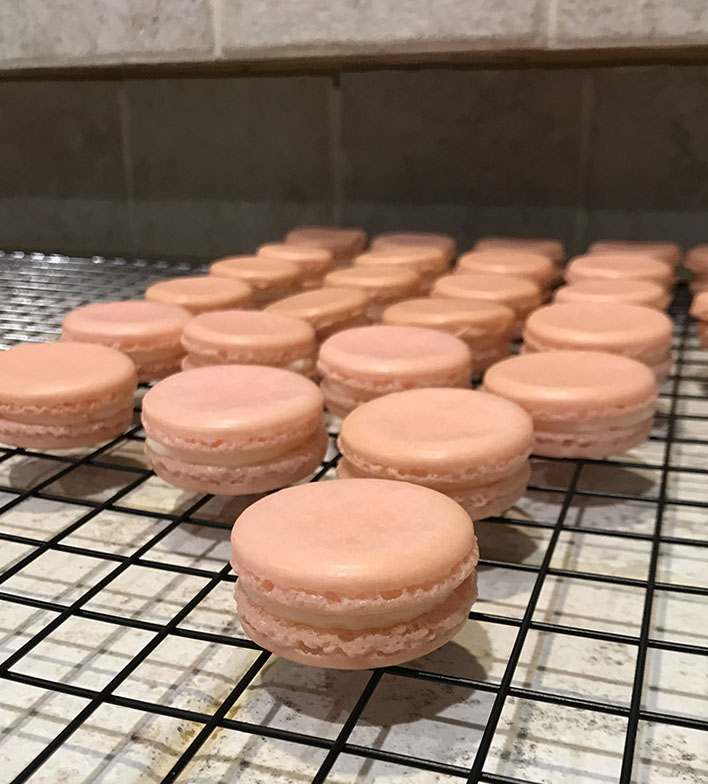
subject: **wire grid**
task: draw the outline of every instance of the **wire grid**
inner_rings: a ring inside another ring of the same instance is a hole
[[[662,387],[656,427],[649,441],[618,460],[533,460],[533,478],[526,497],[506,516],[480,522],[480,597],[458,639],[409,665],[368,672],[327,671],[295,665],[265,653],[241,631],[231,594],[235,577],[228,568],[228,535],[233,519],[250,500],[188,494],[162,483],[144,463],[138,408],[134,425],[125,435],[96,449],[47,454],[22,448],[0,450],[0,651],[0,722],[7,730],[0,747],[0,782],[59,781],[430,782],[461,780],[507,784],[554,782],[705,782],[708,778],[708,635],[706,620],[708,545],[708,361],[687,315],[687,292],[681,289],[671,310],[675,321],[675,372]],[[195,272],[196,267],[97,257],[89,259],[14,253],[0,255],[0,345],[57,338],[64,313],[91,301],[137,297],[156,279]],[[312,482],[330,478],[338,457],[333,445]]]

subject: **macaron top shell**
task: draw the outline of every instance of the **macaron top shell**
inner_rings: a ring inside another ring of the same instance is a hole
[[[238,351],[249,352],[254,350],[268,354],[294,350],[299,348],[306,349],[315,345],[315,331],[306,321],[275,313],[249,310],[227,310],[225,311],[213,311],[196,316],[189,323],[189,329],[185,329],[182,340],[184,348],[188,351],[198,352],[205,346],[211,350]]]
[[[406,248],[420,246],[434,247],[443,251],[448,262],[456,256],[457,246],[454,238],[446,234],[427,232],[388,232],[377,236],[371,241],[372,248],[388,248],[394,246]]]
[[[210,266],[210,274],[215,276],[244,281],[255,290],[272,285],[284,285],[295,284],[298,280],[302,273],[295,264],[281,259],[245,255],[230,257],[218,260]]]
[[[223,365],[197,368],[175,374],[157,383],[145,396],[143,402],[143,423],[149,436],[154,429],[167,436],[175,436],[184,441],[226,449],[230,446],[246,449],[262,449],[266,440],[289,441],[288,431],[295,425],[311,425],[313,432],[321,418],[324,404],[322,395],[316,385],[298,374],[277,368],[254,365]]]
[[[566,269],[565,278],[570,284],[583,280],[602,278],[613,279],[629,279],[650,280],[667,287],[672,283],[673,269],[665,263],[649,256],[626,254],[597,253],[596,254],[577,257],[570,262]]]
[[[641,305],[663,309],[668,305],[669,298],[665,288],[657,283],[646,280],[616,279],[599,278],[583,280],[561,287],[555,292],[554,301],[558,303],[585,302],[593,301],[599,303],[624,302],[631,304]]]
[[[432,298],[415,298],[391,305],[383,313],[382,320],[383,324],[406,325],[443,329],[457,335],[469,336],[475,332],[483,334],[504,332],[510,330],[514,320],[514,313],[510,308],[500,303],[489,301],[478,301],[463,299],[434,297]]]
[[[593,347],[600,341],[604,348],[621,350],[670,343],[673,329],[671,320],[663,313],[655,309],[634,305],[618,303],[599,304],[593,303],[557,304],[542,307],[530,315],[524,326],[524,338],[539,342],[541,349],[544,342],[566,344],[566,348],[580,349],[584,346]]]
[[[332,320],[364,312],[369,302],[368,296],[359,289],[340,287],[325,287],[300,293],[280,300],[267,306],[266,311],[305,319],[316,327],[327,324]]]
[[[415,380],[425,376],[459,375],[471,372],[471,359],[469,350],[463,341],[445,332],[415,327],[375,325],[350,329],[338,333],[325,340],[320,349],[318,366],[323,374],[348,376],[353,373],[369,379],[388,378],[393,374],[400,380]]]
[[[435,245],[400,246],[396,245],[381,245],[373,248],[367,252],[359,255],[353,261],[355,268],[364,267],[395,267],[413,270],[422,275],[434,273],[441,274],[448,270],[449,257],[445,250]]]
[[[147,342],[153,343],[178,341],[185,325],[193,316],[184,309],[173,305],[139,300],[93,303],[70,312],[63,321],[63,337],[76,341],[102,342],[109,345],[114,342],[116,346],[137,345]]]
[[[328,273],[325,278],[325,286],[335,286],[360,288],[365,291],[372,301],[403,293],[403,294],[415,292],[419,284],[420,279],[416,272],[409,269],[381,266],[344,268]]]
[[[548,238],[499,237],[486,237],[477,241],[475,245],[475,250],[499,249],[503,248],[524,250],[542,254],[555,263],[561,262],[565,255],[565,248],[561,241]]]
[[[543,287],[549,285],[555,273],[554,266],[548,256],[527,251],[503,248],[499,249],[476,250],[461,256],[458,261],[456,271],[461,274],[470,273],[486,273],[514,275],[531,279]]]
[[[257,250],[257,256],[282,260],[295,264],[307,275],[313,275],[324,274],[333,268],[334,261],[332,252],[324,248],[320,248],[287,243],[268,243],[260,246]]]
[[[337,596],[371,598],[372,593],[385,599],[390,591],[395,599],[403,592],[443,580],[463,560],[472,556],[476,559],[476,542],[472,522],[461,506],[438,492],[408,483],[377,479],[344,479],[335,481],[312,483],[286,489],[257,501],[239,516],[232,531],[233,565],[237,572],[241,569],[256,574],[261,581],[270,581],[279,589],[287,588],[318,594],[333,593]]]
[[[135,365],[132,360],[117,350],[97,343],[67,342],[37,343],[16,346],[0,353],[0,409],[26,408],[39,407],[52,409],[83,404],[100,403],[106,398],[131,396],[137,385]]]
[[[437,280],[433,286],[432,295],[457,298],[461,297],[470,299],[489,300],[506,303],[514,307],[532,307],[540,303],[540,288],[533,282],[526,278],[511,275],[487,274],[471,274],[466,273],[445,276]]]
[[[694,318],[705,321],[708,321],[708,291],[704,291],[697,294],[693,299],[690,309],[690,313]]]
[[[525,411],[513,403],[485,392],[451,388],[427,388],[389,394],[359,406],[343,420],[339,440],[340,448],[346,458],[350,452],[360,462],[369,461],[375,465],[393,466],[406,472],[455,476],[461,473],[490,473],[508,470],[509,465],[526,458],[530,452],[533,432],[532,421]]]
[[[630,253],[647,254],[675,266],[679,262],[681,255],[681,249],[676,243],[633,240],[599,240],[589,245],[588,254],[605,254]]]
[[[229,280],[213,276],[193,276],[161,281],[150,286],[146,291],[145,296],[147,300],[161,302],[186,308],[194,314],[208,310],[239,307],[249,301],[251,296],[251,288],[245,282],[238,280]]]
[[[519,403],[536,418],[572,419],[582,417],[593,420],[602,420],[614,414],[631,413],[651,404],[656,394],[656,379],[649,367],[638,361],[614,354],[592,351],[557,351],[525,354],[503,360],[486,371],[484,378],[484,389]]]
[[[366,244],[366,234],[362,229],[354,228],[326,227],[299,227],[291,230],[286,236],[285,242],[290,244],[320,247],[330,251],[336,256],[351,254],[362,251]]]

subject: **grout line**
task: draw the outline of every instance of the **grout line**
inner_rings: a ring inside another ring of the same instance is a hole
[[[137,228],[135,204],[135,191],[134,170],[131,139],[132,135],[130,108],[126,82],[122,80],[118,86],[120,125],[122,165],[125,184],[126,188],[128,220],[132,252],[137,252]]]
[[[211,8],[212,12],[211,16],[214,50],[214,56],[216,60],[220,60],[223,53],[223,24],[222,9],[220,0],[211,0]]]
[[[576,253],[583,253],[588,243],[588,225],[589,221],[588,204],[589,181],[592,161],[592,124],[594,109],[594,76],[590,73],[586,73],[581,88],[581,106],[578,160],[578,175],[577,204],[575,217],[574,245]]]
[[[547,0],[546,7],[546,48],[552,50],[557,46],[558,30],[558,6],[559,0]]]
[[[341,78],[340,73],[335,73],[328,81],[328,102],[329,156],[331,180],[332,210],[331,217],[335,225],[341,225],[343,220],[344,180],[344,159],[342,143],[342,111]]]

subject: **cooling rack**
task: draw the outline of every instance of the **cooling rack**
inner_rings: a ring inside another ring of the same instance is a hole
[[[302,667],[262,652],[240,629],[232,596],[235,577],[228,568],[228,534],[232,521],[250,500],[196,495],[173,489],[152,474],[143,457],[138,407],[134,426],[119,438],[96,449],[50,453],[0,448],[0,762],[0,782],[288,782],[492,782],[498,784],[544,784],[548,782],[706,782],[708,771],[708,353],[701,350],[687,312],[687,292],[680,288],[671,310],[675,325],[675,370],[661,390],[656,428],[647,444],[610,461],[533,459],[533,477],[526,497],[505,516],[480,522],[480,596],[465,627],[451,644],[408,665],[367,672],[341,672]],[[103,257],[81,258],[16,252],[0,254],[0,346],[57,338],[64,313],[87,302],[140,296],[151,282],[202,268]],[[333,444],[312,482],[330,479],[338,456]]]

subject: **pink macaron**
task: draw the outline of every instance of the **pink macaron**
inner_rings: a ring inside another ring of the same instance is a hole
[[[389,232],[377,235],[372,241],[371,246],[375,250],[397,248],[405,249],[426,248],[432,248],[440,250],[444,255],[447,265],[450,265],[457,255],[457,244],[453,237],[445,234],[429,232]]]
[[[267,306],[266,311],[301,319],[309,323],[314,329],[320,341],[341,330],[370,323],[368,317],[369,298],[361,289],[330,286],[306,291],[277,301]]]
[[[469,387],[471,378],[471,355],[465,343],[452,335],[443,332],[415,327],[376,325],[342,331],[324,341],[320,349],[317,367],[322,377],[321,387],[327,406],[331,413],[344,416],[361,404],[388,393],[423,387]]]
[[[694,246],[686,253],[685,266],[693,272],[697,277],[708,277],[708,244]]]
[[[529,456],[533,440],[533,421],[522,408],[506,400],[480,391],[433,388],[393,393],[361,405],[343,420],[338,445],[343,457],[336,470],[340,478],[386,478],[412,482],[443,492],[462,505],[474,519],[500,514],[510,507],[524,494],[530,473]]]
[[[182,337],[182,343],[187,354],[182,364],[183,369],[222,364],[247,364],[272,366],[300,373],[308,377],[314,376],[317,345],[314,329],[305,321],[274,313],[249,310],[230,310],[226,311],[213,311],[194,317],[187,326]]]
[[[420,280],[420,291],[425,294],[429,291],[435,279],[449,271],[449,257],[445,249],[434,245],[409,246],[401,245],[383,245],[372,249],[354,258],[354,267],[371,269],[384,267],[411,271],[417,274]]]
[[[116,349],[93,343],[69,342],[22,344],[0,353],[0,442],[13,446],[47,450],[91,446],[117,437],[131,424],[137,380],[135,365],[126,355]]]
[[[191,314],[183,308],[156,302],[140,301],[121,301],[119,302],[94,303],[70,312],[64,319],[62,327],[62,340],[97,343],[122,351],[134,362],[139,381],[146,382],[157,380],[179,370],[184,353],[181,342],[183,328],[191,318]]]
[[[699,337],[703,346],[708,349],[708,290],[695,295],[691,304],[690,313],[693,317],[699,320],[698,331]]]
[[[269,243],[261,245],[257,250],[257,257],[277,259],[296,265],[301,273],[301,285],[302,289],[317,288],[321,286],[325,275],[334,268],[334,258],[331,251],[326,249],[286,243]]]
[[[420,276],[414,270],[387,266],[356,266],[335,270],[325,276],[324,285],[329,286],[361,289],[365,293],[369,300],[367,315],[373,321],[378,321],[383,311],[389,304],[415,295],[420,292],[421,284]]]
[[[366,233],[360,228],[320,227],[314,227],[301,227],[295,228],[288,232],[285,238],[285,243],[299,246],[321,248],[327,250],[332,254],[335,265],[340,266],[346,264],[355,256],[363,251],[366,245],[367,239]]]
[[[514,310],[515,320],[511,330],[512,337],[520,337],[524,322],[530,313],[541,305],[542,294],[538,285],[528,279],[510,275],[488,274],[457,274],[439,278],[434,284],[431,292],[431,296],[457,299],[461,298],[476,301],[495,302],[506,306]]]
[[[234,593],[243,630],[257,643],[278,655],[301,664],[340,669],[362,669],[400,664],[431,652],[450,640],[466,622],[477,593],[476,569],[478,550],[473,525],[467,512],[444,495],[415,485],[382,480],[346,480],[312,483],[280,491],[255,502],[237,518],[232,533],[232,565],[238,577]]]
[[[211,276],[192,276],[161,281],[150,286],[145,293],[145,298],[149,301],[160,302],[181,307],[196,315],[203,312],[244,307],[250,303],[252,298],[252,289],[241,280],[228,280]]]
[[[455,272],[462,274],[496,274],[511,275],[528,279],[537,284],[546,297],[555,275],[555,266],[546,255],[529,251],[504,249],[488,249],[486,250],[476,250],[462,255],[458,260]]]
[[[314,471],[322,461],[328,443],[323,421],[323,398],[316,385],[301,375],[277,368],[249,365],[221,365],[193,369],[176,374],[156,384],[144,397],[142,419],[146,434],[145,452],[157,474],[171,484],[186,490],[231,495],[258,493],[282,487],[304,478]]]
[[[581,303],[622,303],[638,305],[664,310],[668,307],[671,297],[664,286],[645,280],[604,279],[600,278],[586,280],[563,286],[556,290],[554,297],[554,301],[560,304]]]
[[[440,330],[455,335],[466,343],[471,352],[474,375],[482,372],[493,363],[509,355],[511,329],[515,319],[514,313],[510,308],[499,303],[437,297],[409,299],[390,306],[383,312],[382,323],[387,325],[412,326]]]
[[[573,284],[584,281],[601,279],[614,281],[625,280],[644,280],[656,283],[668,290],[672,286],[674,277],[673,267],[649,255],[633,254],[618,255],[607,253],[597,253],[595,254],[576,257],[566,267],[565,278],[568,283]]]
[[[649,366],[660,383],[668,376],[672,363],[671,348],[673,332],[672,322],[665,314],[653,308],[619,303],[587,303],[583,304],[556,304],[537,309],[525,322],[523,336],[523,352],[571,350],[583,350],[604,351],[635,359]]]
[[[495,250],[500,249],[519,250],[542,254],[550,259],[554,265],[559,265],[565,257],[565,248],[563,243],[558,240],[547,238],[505,237],[486,237],[478,240],[475,244],[475,250]]]
[[[301,283],[303,276],[301,270],[294,264],[285,260],[254,256],[232,256],[214,262],[210,267],[210,275],[246,283],[252,289],[252,300],[255,305],[262,305],[297,292],[301,287]]]
[[[681,258],[681,248],[677,243],[633,240],[599,240],[592,243],[588,249],[588,254],[629,254],[648,255],[663,261],[673,268],[677,266]]]
[[[609,353],[588,351],[555,351],[526,354],[504,360],[491,367],[484,375],[484,389],[519,405],[529,413],[534,423],[534,453],[545,456],[573,458],[602,458],[625,451],[643,442],[649,435],[653,422],[657,385],[654,373],[644,364],[635,360]]]

